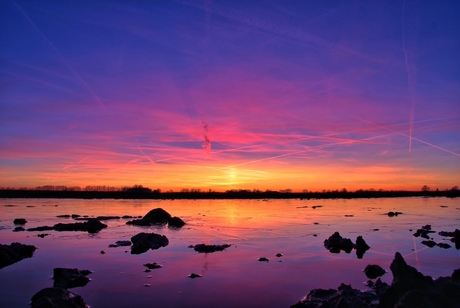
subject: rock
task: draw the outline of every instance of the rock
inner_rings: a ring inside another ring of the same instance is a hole
[[[107,227],[107,225],[102,223],[97,219],[93,218],[89,218],[86,222],[80,223],[66,223],[68,224],[61,223],[55,224],[53,227],[54,230],[59,231],[82,231],[90,233],[96,233]]]
[[[166,246],[170,243],[166,236],[153,233],[146,233],[142,232],[132,237],[130,241],[134,244],[131,247],[131,254],[140,254],[145,252],[151,249],[158,249]]]
[[[377,295],[371,291],[365,291],[365,292],[351,288],[351,286],[342,283],[337,289],[315,289],[309,292],[307,296],[301,301],[291,306],[292,307],[342,307],[377,307],[376,302],[378,299]]]
[[[13,229],[13,232],[17,232],[24,231],[26,230],[22,227],[15,227],[15,229]]]
[[[173,228],[179,228],[183,227],[186,223],[180,218],[175,216],[168,219],[168,227]]]
[[[194,273],[193,273],[188,276],[193,279],[195,278],[198,278],[203,277],[201,275]]]
[[[43,234],[38,234],[37,236],[41,238],[45,238],[43,237],[50,235],[46,233]]]
[[[32,245],[27,245],[15,242],[10,245],[6,245],[0,244],[0,268],[2,268],[10,265],[20,261],[25,258],[29,258],[33,256],[33,254],[36,249],[36,247]]]
[[[159,264],[155,262],[151,263],[147,263],[143,265],[149,269],[149,270],[154,269],[162,268],[163,267]]]
[[[282,257],[284,255],[280,253],[278,253],[274,256],[278,257]]]
[[[386,214],[390,217],[392,217],[397,216],[404,213],[400,212],[395,212],[391,211]]]
[[[41,227],[29,228],[28,227],[27,231],[47,231],[54,230],[54,227],[50,226],[39,226]]]
[[[269,262],[269,259],[265,257],[261,257],[257,260],[260,262]]]
[[[144,226],[157,225],[165,225],[171,217],[171,215],[166,211],[161,208],[157,208],[148,212],[143,218],[130,221],[129,221],[125,224],[132,225]]]
[[[430,240],[425,240],[421,242],[423,244],[431,248],[432,248],[437,245],[436,244],[434,241]]]
[[[62,308],[64,307],[69,308],[86,308],[88,307],[82,298],[82,297],[62,288],[54,287],[56,288],[45,288],[38,292],[32,297],[31,302],[31,308]]]
[[[383,268],[378,265],[371,264],[373,265],[367,265],[365,269],[364,270],[365,275],[370,279],[374,279],[378,277],[383,276],[386,272]]]
[[[355,248],[356,250],[356,254],[358,258],[358,259],[362,259],[363,256],[366,251],[370,249],[370,245],[369,247],[367,244],[362,237],[363,236],[358,236],[356,240]]]
[[[87,270],[79,270],[75,268],[71,269],[72,268],[54,268],[53,272],[53,276],[54,282],[53,286],[61,288],[66,289],[84,286],[91,280],[86,276],[93,272]]]
[[[349,253],[353,250],[353,245],[352,241],[348,238],[342,238],[342,236],[338,233],[340,232],[336,232],[324,241],[324,245],[326,249],[327,249],[332,253],[340,253],[341,250],[346,251],[344,252]]]
[[[127,246],[131,246],[131,241],[126,240],[122,240],[120,241],[116,241],[116,243],[114,244],[110,244],[109,247],[116,247]]]
[[[13,223],[16,225],[23,225],[27,223],[27,220],[23,218],[18,218],[14,219]]]
[[[438,243],[437,246],[441,248],[446,249],[451,248],[451,245],[450,245],[446,243]]]
[[[120,216],[97,216],[96,219],[101,220],[99,221],[104,220],[115,220],[120,219]]]
[[[222,251],[231,246],[231,244],[215,245],[198,244],[193,246],[189,246],[190,248],[194,248],[194,250],[200,253],[212,253],[218,251]]]
[[[102,250],[101,249],[100,254],[105,254],[105,252],[106,251]]]
[[[434,233],[436,232],[431,230],[431,225],[425,225],[419,229],[413,234],[415,237],[419,237],[419,236],[428,240],[431,238],[427,235],[430,233]]]

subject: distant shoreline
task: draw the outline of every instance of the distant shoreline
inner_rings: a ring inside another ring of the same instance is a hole
[[[35,190],[0,190],[0,198],[13,199],[23,198],[30,199],[129,199],[176,200],[193,199],[197,200],[202,199],[345,199],[368,198],[386,198],[409,197],[444,197],[453,198],[460,197],[460,190],[432,191],[368,191],[361,190],[353,192],[343,191],[319,192],[279,192],[275,191],[257,192],[242,190],[238,191],[220,192],[159,192],[155,191],[149,192],[123,191],[57,191]]]

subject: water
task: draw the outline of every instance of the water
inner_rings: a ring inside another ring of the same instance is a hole
[[[239,307],[289,307],[315,288],[337,288],[342,282],[364,291],[367,278],[362,271],[367,264],[379,264],[389,272],[381,280],[390,283],[392,278],[389,267],[396,251],[400,252],[408,263],[426,275],[435,277],[451,275],[454,269],[460,267],[460,251],[455,249],[429,248],[421,244],[422,239],[411,236],[417,229],[429,223],[435,231],[453,231],[460,226],[460,205],[458,199],[436,198],[390,198],[386,199],[316,200],[90,200],[44,199],[0,199],[0,243],[7,244],[13,242],[34,245],[38,248],[32,258],[26,259],[0,270],[0,307],[29,307],[30,297],[43,288],[53,286],[52,273],[55,266],[92,270],[90,283],[84,287],[71,289],[75,293],[81,295],[91,307]],[[14,218],[27,218],[26,228],[74,222],[75,220],[55,217],[64,214],[75,214],[93,216],[143,216],[150,210],[160,206],[172,215],[181,217],[188,224],[178,231],[165,227],[141,227],[125,225],[127,219],[104,221],[109,227],[96,234],[81,232],[12,232]],[[168,246],[139,255],[131,255],[128,247],[109,248],[108,245],[120,240],[128,240],[138,232],[153,232],[166,235],[170,242]],[[361,260],[357,258],[355,252],[332,254],[323,247],[323,241],[336,231],[354,242],[360,234],[371,247]],[[233,244],[226,251],[202,255],[187,246],[200,243],[213,244]],[[158,262],[164,267],[145,273],[144,263]],[[432,238],[437,242],[452,243],[435,233]],[[388,211],[404,212],[396,217],[388,217]],[[201,278],[192,279],[187,276],[193,273],[201,274]],[[38,238],[38,233],[50,233],[46,238]],[[259,257],[267,257],[269,262],[258,262]],[[284,255],[280,258],[276,257],[277,252]]]

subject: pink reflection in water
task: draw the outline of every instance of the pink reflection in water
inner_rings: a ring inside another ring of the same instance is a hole
[[[52,286],[52,271],[54,267],[68,267],[92,270],[91,281],[86,287],[71,289],[93,307],[203,306],[279,307],[292,305],[314,288],[335,288],[342,282],[364,290],[366,278],[362,271],[367,264],[379,264],[388,271],[395,252],[400,251],[408,263],[426,274],[434,277],[450,275],[457,266],[460,252],[454,249],[428,248],[421,244],[421,239],[412,236],[416,229],[429,223],[435,231],[452,231],[459,226],[458,203],[455,199],[398,198],[394,199],[319,200],[192,200],[172,201],[133,200],[0,200],[0,237],[3,244],[15,241],[39,247],[33,257],[0,270],[0,306],[26,307],[32,295],[43,288]],[[180,230],[154,227],[146,228],[125,225],[127,219],[104,221],[109,227],[96,234],[47,231],[50,235],[42,239],[37,237],[38,232],[12,232],[14,218],[27,218],[26,228],[74,221],[55,217],[62,214],[136,216],[141,215],[158,206],[186,221],[187,225]],[[153,232],[166,235],[170,242],[169,246],[138,255],[131,255],[128,247],[108,248],[116,240],[128,240],[138,232]],[[371,247],[361,259],[357,259],[355,252],[331,254],[323,246],[323,241],[336,231],[354,241],[360,234]],[[224,251],[202,255],[187,246],[200,243],[213,244],[233,244]],[[143,264],[157,262],[164,267],[146,273]],[[397,217],[388,217],[388,211],[404,212]],[[187,277],[193,272],[203,276],[194,280]],[[392,274],[386,274],[382,279],[390,283]],[[443,237],[433,234],[436,242],[444,241]],[[267,257],[270,262],[257,262],[260,257]],[[276,253],[283,253],[282,257],[276,257]],[[13,203],[15,207],[4,207]]]

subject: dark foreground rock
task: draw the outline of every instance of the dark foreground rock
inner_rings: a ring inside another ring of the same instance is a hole
[[[170,243],[166,236],[153,233],[146,233],[142,232],[132,237],[131,240],[132,244],[131,249],[131,254],[140,254],[145,252],[151,249],[158,249],[166,246]]]
[[[32,297],[31,302],[31,307],[34,308],[86,308],[88,307],[81,296],[75,294],[65,289],[57,287],[52,288],[45,288],[38,292]]]
[[[386,272],[383,268],[378,265],[372,264],[371,265],[367,265],[365,269],[364,270],[365,275],[370,279],[374,279],[378,277],[383,276]]]
[[[356,254],[358,259],[362,259],[362,258],[366,251],[370,249],[370,247],[365,241],[362,237],[363,236],[358,236],[356,240],[355,248],[356,250]]]
[[[54,287],[59,287],[65,289],[85,286],[90,280],[87,276],[92,272],[88,270],[79,270],[75,268],[71,269],[72,268],[54,268],[53,273]]]
[[[161,208],[157,208],[148,212],[145,216],[140,219],[136,219],[126,222],[126,224],[131,225],[141,226],[164,225],[168,224],[170,228],[171,227],[176,228],[181,228],[186,223],[178,217],[172,217],[168,212]]]
[[[32,245],[27,245],[15,242],[10,245],[6,245],[0,244],[0,268],[2,268],[10,265],[20,261],[25,258],[29,258],[33,256],[33,254],[36,249],[36,247]]]
[[[393,280],[390,287],[378,279],[376,283],[371,283],[368,285],[374,289],[371,291],[360,291],[343,284],[338,289],[316,289],[311,291],[303,300],[291,307],[387,307],[410,308],[415,307],[426,308],[449,308],[459,307],[460,299],[460,269],[456,269],[450,277],[441,277],[433,281],[431,276],[426,276],[419,272],[413,267],[408,265],[398,251],[390,266],[391,271],[393,275]]]
[[[192,248],[199,253],[211,253],[219,251],[222,251],[231,246],[231,244],[215,245],[198,244],[196,245],[192,245],[188,247]]]
[[[327,249],[332,253],[340,253],[341,250],[346,251],[344,252],[349,253],[352,251],[353,247],[354,246],[352,241],[348,238],[342,238],[342,236],[338,233],[340,232],[336,232],[324,241],[324,245],[326,249]]]

